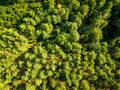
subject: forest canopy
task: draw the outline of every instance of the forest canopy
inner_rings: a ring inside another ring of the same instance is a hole
[[[0,90],[120,90],[120,0],[0,0]]]

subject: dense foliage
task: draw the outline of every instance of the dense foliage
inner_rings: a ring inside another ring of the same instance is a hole
[[[120,90],[120,0],[0,0],[0,90]]]

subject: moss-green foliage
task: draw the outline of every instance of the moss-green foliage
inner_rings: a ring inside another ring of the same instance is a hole
[[[120,0],[0,0],[0,90],[120,90]]]

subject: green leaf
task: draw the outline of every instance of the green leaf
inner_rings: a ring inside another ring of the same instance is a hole
[[[56,69],[56,67],[53,63],[51,66],[51,70],[55,71]]]
[[[27,61],[27,65],[29,68],[32,67],[32,63],[28,62]]]
[[[36,90],[36,87],[33,85],[31,85],[27,83],[25,87],[26,87],[26,90]]]
[[[45,72],[46,71],[42,70],[38,73],[41,73],[39,75],[40,79],[45,79],[46,77]]]
[[[40,86],[42,83],[42,79],[37,79],[35,80],[36,86]]]
[[[53,71],[51,70],[47,70],[49,71],[46,71],[48,76],[50,77],[53,76]]]

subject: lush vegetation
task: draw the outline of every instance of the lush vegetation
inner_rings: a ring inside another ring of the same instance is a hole
[[[120,90],[120,0],[0,0],[0,90]]]

